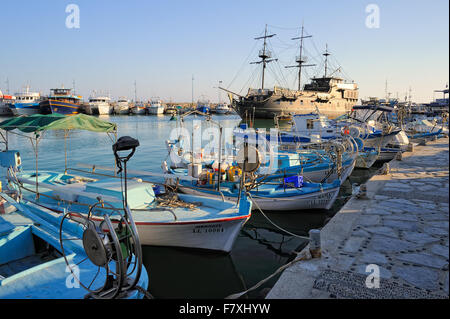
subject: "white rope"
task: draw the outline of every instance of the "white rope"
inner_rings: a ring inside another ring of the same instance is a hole
[[[264,213],[255,200],[254,201],[250,193],[247,193],[250,198],[257,208],[266,219],[274,226],[284,232],[292,236],[306,240],[310,241],[309,240],[309,237],[301,236],[290,232],[282,228],[271,221]]]
[[[281,272],[295,263],[299,262],[299,261],[311,259],[311,255],[309,253],[305,252],[301,252],[299,253],[298,253],[296,258],[290,262],[282,266],[276,270],[273,274],[266,278],[262,280],[255,285],[245,291],[227,296],[225,299],[236,299],[246,294],[251,291],[255,290]],[[302,254],[301,256],[299,255]]]

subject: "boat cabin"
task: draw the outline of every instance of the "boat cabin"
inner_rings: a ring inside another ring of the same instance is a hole
[[[330,124],[325,116],[313,113],[307,114],[297,114],[293,116],[293,124],[292,131],[295,132],[309,135],[313,134],[317,134],[321,135],[324,133],[330,134],[335,132],[334,128]]]

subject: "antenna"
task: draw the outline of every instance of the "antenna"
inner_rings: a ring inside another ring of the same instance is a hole
[[[10,94],[9,89],[9,80],[7,76],[5,83],[6,83],[6,91],[8,95]]]
[[[194,75],[192,75],[192,107],[194,107]]]
[[[304,59],[302,55],[303,47],[303,39],[313,37],[310,35],[306,36],[302,35],[304,34],[304,27],[302,23],[302,25],[301,36],[292,38],[291,40],[296,40],[300,39],[300,44],[299,55],[296,59],[297,64],[299,65],[291,66],[285,66],[285,68],[289,68],[298,67],[299,70],[298,75],[298,91],[302,90],[301,89],[301,73],[302,67],[313,66],[315,66],[315,64],[304,64],[307,60],[305,57]]]
[[[266,23],[264,36],[260,37],[254,38],[255,40],[264,39],[263,49],[259,51],[259,56],[261,59],[261,61],[253,62],[249,63],[252,64],[261,64],[262,62],[262,79],[261,90],[264,90],[264,79],[266,64],[273,61],[277,61],[279,59],[271,59],[272,55],[270,51],[266,50],[266,48],[267,44],[266,39],[275,36],[276,34],[267,35],[267,25]]]

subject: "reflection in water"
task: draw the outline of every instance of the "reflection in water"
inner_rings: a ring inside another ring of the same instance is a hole
[[[254,285],[294,258],[295,252],[301,250],[306,244],[305,240],[285,234],[272,224],[258,211],[254,211],[252,216],[240,233],[230,254],[217,253],[197,250],[162,247],[143,247],[145,265],[149,273],[150,284],[149,291],[157,298],[223,298],[231,294],[243,291]],[[165,140],[169,138],[170,130],[178,125],[176,121],[170,121],[170,116],[111,116],[104,118],[118,124],[118,137],[128,135],[138,139],[140,144],[129,164],[129,168],[157,172],[161,172],[161,164],[167,155]],[[321,228],[339,209],[352,193],[352,185],[363,183],[379,166],[366,170],[355,170],[350,179],[342,185],[338,198],[330,211],[316,210],[297,212],[267,213],[268,218],[278,226],[295,234],[306,236],[311,228]],[[67,147],[69,151],[69,167],[75,167],[75,163],[84,163],[113,166],[112,142],[106,134],[102,134],[82,131],[73,131],[67,140]],[[64,133],[56,131],[44,132],[44,138],[39,144],[39,170],[64,170]],[[25,169],[34,169],[34,154],[29,139],[9,134],[9,147],[20,151]],[[213,116],[214,120],[219,121],[225,127],[231,128],[240,123],[239,117],[235,115],[228,116]],[[247,297],[254,298],[264,298],[264,289],[272,287],[278,278],[275,277]],[[257,120],[255,127],[273,127],[273,120]],[[190,116],[185,119],[186,129],[192,127],[190,121],[205,119],[200,116]]]
[[[149,291],[156,298],[223,298],[232,293],[245,290],[245,285],[241,275],[236,268],[231,255],[227,254],[191,249],[143,246],[144,263],[149,273]]]

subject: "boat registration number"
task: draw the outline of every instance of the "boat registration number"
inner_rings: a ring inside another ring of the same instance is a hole
[[[217,233],[224,232],[224,230],[223,225],[219,223],[220,224],[212,224],[198,225],[194,227],[193,232],[194,233]]]

